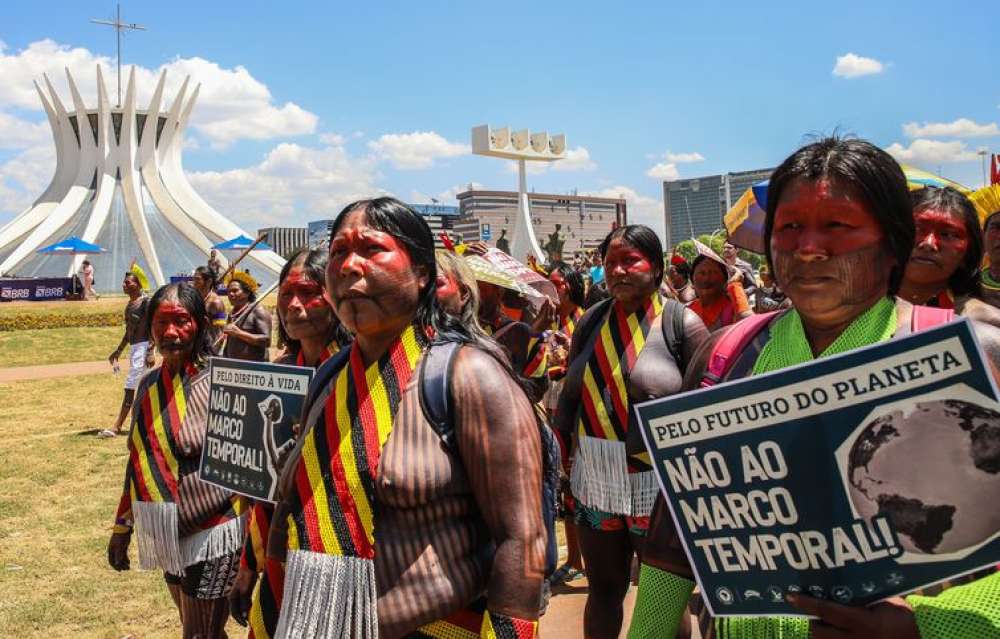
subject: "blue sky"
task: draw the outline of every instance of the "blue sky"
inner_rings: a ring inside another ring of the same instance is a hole
[[[348,199],[385,191],[410,201],[447,200],[469,183],[502,190],[516,187],[516,177],[505,161],[469,155],[469,129],[481,123],[566,133],[571,158],[528,178],[534,190],[627,196],[632,218],[662,228],[662,179],[774,166],[812,134],[838,130],[868,138],[909,162],[975,187],[982,183],[979,147],[1000,152],[1000,79],[996,33],[984,3],[907,3],[838,2],[810,8],[801,3],[759,3],[751,10],[732,2],[668,7],[668,3],[444,3],[173,2],[122,2],[123,19],[144,24],[150,31],[125,36],[124,61],[139,66],[140,105],[148,101],[155,72],[168,69],[168,93],[188,72],[203,84],[183,162],[194,186],[219,210],[250,229],[273,224],[295,225],[334,214]],[[92,105],[94,63],[103,62],[113,88],[113,30],[88,23],[114,14],[113,2],[70,2],[5,2],[0,10],[0,225],[42,193],[54,169],[51,136],[30,82],[46,71],[68,102],[61,67],[70,66]]]

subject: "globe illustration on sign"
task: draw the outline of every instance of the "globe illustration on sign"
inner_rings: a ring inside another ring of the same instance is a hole
[[[850,445],[847,464],[850,498],[858,515],[867,519],[879,516],[887,518],[894,528],[905,551],[925,555],[938,555],[958,552],[985,542],[1000,530],[1000,508],[996,502],[1000,491],[1000,411],[961,399],[939,398],[913,402],[905,410],[895,407],[867,422],[845,445]]]

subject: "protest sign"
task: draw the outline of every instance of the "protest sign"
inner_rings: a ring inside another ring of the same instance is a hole
[[[299,421],[303,402],[314,371],[309,368],[222,358],[210,358],[210,385],[209,418],[199,471],[200,479],[229,490],[262,500],[273,501],[278,479],[277,460],[293,443],[293,433]]]
[[[718,617],[798,614],[784,599],[787,592],[799,592],[845,604],[864,605],[992,565],[1000,559],[1000,405],[994,383],[966,319],[936,329],[764,375],[637,405],[642,433],[676,526],[710,612]]]

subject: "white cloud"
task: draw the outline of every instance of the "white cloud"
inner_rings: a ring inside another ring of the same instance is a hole
[[[675,180],[681,178],[677,164],[702,162],[706,159],[699,152],[686,152],[676,153],[669,150],[661,156],[651,156],[650,159],[662,159],[647,170],[645,175],[654,179],[666,181]]]
[[[328,145],[341,146],[345,144],[345,138],[343,135],[335,133],[326,133],[318,135],[320,142]]]
[[[665,237],[664,218],[664,209],[662,200],[640,194],[629,186],[614,186],[597,191],[581,192],[581,195],[587,195],[597,197],[617,198],[621,197],[626,200],[628,223],[633,224],[643,224],[649,226],[656,231],[662,241]]]
[[[486,190],[485,185],[477,182],[471,182],[466,184],[456,185],[438,194],[437,199],[441,202],[447,204],[453,204],[457,203],[457,194],[472,190]]]
[[[262,140],[314,133],[318,119],[316,115],[291,102],[276,104],[266,85],[252,76],[245,67],[224,68],[203,58],[176,58],[155,69],[135,66],[139,107],[146,106],[161,72],[167,71],[165,94],[170,101],[176,95],[185,77],[190,74],[193,84],[201,83],[198,101],[192,115],[191,127],[205,136],[213,146],[222,147],[241,139]],[[45,39],[30,44],[20,51],[10,53],[0,46],[0,107],[12,107],[41,111],[42,107],[31,82],[47,74],[65,105],[71,109],[71,99],[64,68],[70,70],[88,107],[96,104],[96,65],[101,64],[111,101],[116,101],[117,82],[114,61],[108,57],[96,55],[84,48],[69,46]],[[129,74],[131,66],[123,71]]]
[[[18,214],[29,206],[40,196],[51,180],[55,170],[55,151],[52,144],[44,144],[31,147],[0,164],[0,221],[0,226],[7,222],[2,217],[3,213]]]
[[[664,155],[664,159],[669,163],[695,163],[704,161],[705,159],[699,152],[675,153],[669,151]]]
[[[851,79],[868,75],[878,74],[883,72],[886,65],[879,61],[873,58],[864,57],[853,53],[848,53],[836,58],[836,62],[832,72],[834,76]]]
[[[567,149],[564,159],[556,161],[552,163],[552,170],[560,172],[591,171],[597,169],[597,164],[591,160],[589,150],[584,147],[580,146],[573,149]]]
[[[52,144],[52,133],[47,121],[31,122],[24,120],[4,111],[0,110],[0,149],[23,149]]]
[[[354,200],[387,193],[376,185],[380,178],[372,158],[351,156],[340,144],[317,149],[290,143],[282,143],[273,148],[261,163],[253,166],[225,171],[192,172],[187,175],[195,189],[222,214],[251,228],[273,225],[297,225],[313,219],[332,217],[345,205]]]
[[[670,162],[662,162],[656,164],[646,171],[647,176],[655,179],[667,181],[679,179],[680,175],[676,163]]]
[[[917,139],[912,141],[908,148],[898,143],[894,143],[885,149],[899,161],[911,164],[929,166],[939,164],[963,162],[978,159],[975,151],[968,149],[965,143],[958,141],[943,141],[923,139]]]
[[[395,134],[385,134],[367,144],[379,159],[387,160],[397,169],[424,169],[432,167],[436,159],[455,157],[470,154],[470,147],[464,144],[451,142],[436,132],[415,131],[411,133]]]
[[[995,123],[980,124],[968,118],[960,118],[950,123],[938,123],[924,122],[919,124],[915,122],[904,123],[902,127],[904,135],[911,138],[928,137],[950,137],[967,138],[1000,136],[1000,127]]]

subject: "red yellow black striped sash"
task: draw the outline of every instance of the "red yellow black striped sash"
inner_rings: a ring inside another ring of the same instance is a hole
[[[359,348],[352,346],[348,364],[334,378],[333,387],[313,425],[306,434],[299,462],[295,472],[296,492],[292,497],[288,544],[288,549],[372,559],[374,555],[374,486],[381,451],[392,429],[392,422],[405,388],[421,354],[423,345],[412,326],[408,328],[383,357],[365,369]]]
[[[177,437],[187,412],[186,392],[191,379],[199,372],[196,367],[190,365],[174,375],[163,366],[153,375],[136,407],[137,417],[128,442],[130,456],[129,467],[129,479],[133,487],[133,499],[145,502],[176,502],[178,497],[179,466]]]
[[[577,324],[584,313],[583,309],[577,306],[574,311],[563,320],[558,329],[568,337],[572,337]]]
[[[252,569],[260,568],[260,577],[257,582],[252,598],[252,602],[249,618],[249,639],[269,639],[274,636],[280,612],[284,582],[284,567],[281,562],[262,555],[255,557],[255,565]],[[256,502],[248,526],[248,533],[256,543],[256,537],[262,533],[265,541],[270,522],[270,518],[273,514],[273,506],[262,502]],[[253,557],[257,553],[246,553]],[[263,543],[259,547],[263,552]],[[254,543],[255,551],[258,546]]]
[[[243,550],[244,566],[261,574],[251,599],[252,603],[249,618],[249,629],[248,638],[253,639],[269,639],[274,636],[280,612],[284,581],[284,565],[278,561],[266,558],[266,545],[274,506],[265,502],[256,501],[247,522],[247,547]],[[335,341],[330,343],[322,351],[315,366],[320,365],[340,349]],[[296,366],[307,366],[303,352],[300,350],[296,357]]]
[[[578,428],[580,434],[608,440],[624,441],[628,425],[629,405],[626,382],[629,375],[644,346],[652,323],[662,310],[662,301],[658,293],[654,293],[644,305],[634,313],[626,315],[618,302],[613,303],[607,319],[593,337],[596,341],[584,373],[582,400],[583,407]]]

